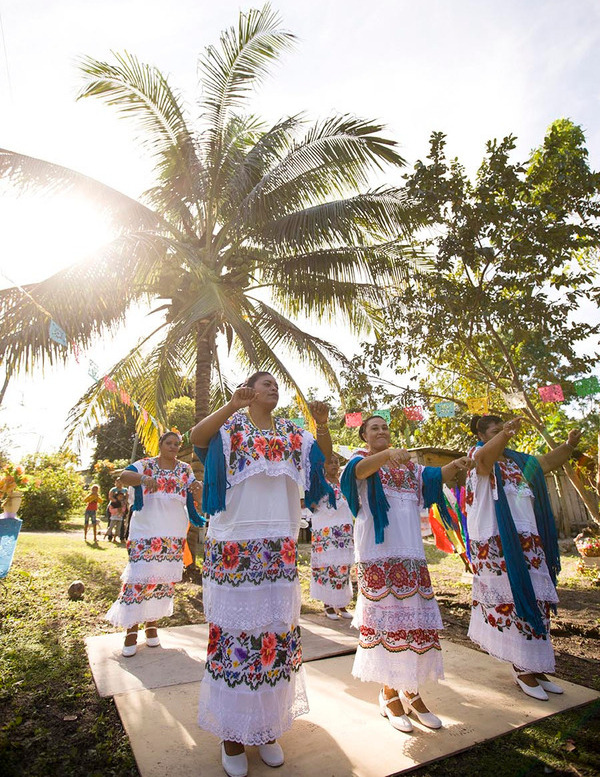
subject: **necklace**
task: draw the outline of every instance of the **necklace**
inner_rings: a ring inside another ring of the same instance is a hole
[[[258,431],[265,431],[267,430],[263,429],[257,425],[252,416],[249,409],[248,409],[247,413],[250,420],[255,427],[256,428],[260,430]],[[276,432],[274,419],[273,416],[270,416],[270,420],[271,424],[270,428],[273,433],[275,433]]]

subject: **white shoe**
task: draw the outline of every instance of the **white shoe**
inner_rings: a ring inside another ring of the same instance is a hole
[[[137,651],[137,640],[134,644],[130,645],[123,644],[122,649],[122,655],[126,657],[131,657],[135,655]],[[136,632],[127,632],[127,636],[130,634]]]
[[[413,702],[422,697],[418,694],[410,699],[403,691],[400,691],[399,696],[406,715],[410,714],[412,712],[418,719],[421,724],[432,729],[438,729],[442,727],[442,721],[437,716],[430,712],[423,713],[414,708]]]
[[[248,772],[248,763],[246,753],[244,752],[240,754],[231,756],[226,754],[224,743],[221,743],[222,766],[224,770],[229,777],[246,777]]]
[[[160,639],[157,633],[157,636],[153,637],[148,637],[146,633],[146,645],[149,647],[156,647],[160,646]],[[157,627],[150,627],[151,629]]]
[[[398,699],[398,695],[388,700],[384,697],[383,690],[380,690],[379,695],[379,703],[380,713],[383,717],[387,717],[393,727],[398,730],[407,733],[409,733],[413,731],[412,723],[406,715],[402,715],[398,716],[393,714],[389,709],[388,704]]]
[[[349,612],[344,608],[341,608],[337,610],[338,615],[342,618],[345,619],[351,619],[353,618],[353,614]]]
[[[511,667],[515,684],[527,695],[538,700],[548,701],[548,697],[544,689],[540,683],[535,686],[529,686],[522,681],[518,673]],[[527,672],[523,672],[520,674],[530,674]]]
[[[332,620],[339,620],[340,616],[336,613],[334,608],[330,607],[332,608],[327,608],[325,609],[325,613],[326,617]],[[327,611],[330,610],[330,612]]]
[[[561,694],[564,692],[562,687],[553,682],[549,680],[542,680],[536,676],[539,686],[541,686],[544,691],[555,694]]]
[[[271,767],[280,767],[284,762],[284,754],[282,749],[278,742],[273,742],[275,743],[259,745],[258,747],[260,756],[264,763]]]

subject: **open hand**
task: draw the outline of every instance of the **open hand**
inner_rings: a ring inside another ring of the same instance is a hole
[[[503,427],[503,431],[507,433],[511,437],[515,435],[519,430],[524,419],[523,415],[510,420],[505,423]]]
[[[326,403],[318,401],[312,401],[308,406],[312,416],[317,425],[325,425],[328,423],[329,411],[329,407]]]
[[[158,491],[158,484],[155,479],[148,475],[143,475],[141,480],[141,484],[144,490],[152,493]]]
[[[454,459],[451,463],[454,467],[456,471],[468,471],[472,469],[475,465],[475,461],[467,456],[464,456],[457,459]]]
[[[256,392],[254,388],[242,386],[236,389],[231,398],[230,403],[234,406],[235,410],[238,410],[249,405],[251,401],[255,398]]]
[[[568,432],[567,442],[571,447],[576,448],[580,441],[582,433],[580,429],[573,429]]]

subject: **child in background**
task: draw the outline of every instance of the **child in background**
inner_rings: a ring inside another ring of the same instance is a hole
[[[83,498],[86,505],[84,517],[84,541],[87,541],[88,524],[91,522],[93,528],[94,542],[95,544],[97,541],[97,512],[99,503],[103,501],[99,493],[99,486],[95,484],[91,487],[91,491]]]

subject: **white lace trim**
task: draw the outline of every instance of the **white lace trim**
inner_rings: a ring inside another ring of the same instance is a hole
[[[468,637],[483,650],[496,659],[509,662],[523,670],[538,673],[555,673],[555,660],[554,651],[549,637],[545,640],[528,640],[526,636],[514,630],[512,635],[507,628],[501,632],[487,623],[479,608],[473,608],[468,633]]]
[[[354,561],[354,548],[352,546],[344,548],[336,548],[317,553],[311,550],[311,564],[312,568],[320,568],[338,565],[351,565]]]
[[[160,562],[154,561],[146,562],[142,561],[132,562],[128,562],[120,578],[122,582],[137,583],[151,583],[180,582],[182,578],[183,568],[183,560],[178,561],[164,561]]]
[[[270,462],[265,459],[260,459],[244,469],[243,471],[232,476],[228,474],[228,481],[231,488],[237,485],[249,478],[259,474],[264,474],[270,477],[288,476],[301,487],[305,488],[304,478],[301,472],[290,462]]]
[[[398,653],[392,653],[379,645],[373,648],[365,649],[358,646],[352,670],[353,676],[365,682],[376,682],[398,690],[403,690],[413,693],[418,692],[420,686],[427,681],[435,681],[444,679],[443,663],[441,650],[432,649],[421,655],[411,651],[405,651]]]
[[[298,581],[291,582],[283,581],[276,583],[264,583],[259,586],[233,588],[229,586],[219,585],[205,580],[203,587],[203,599],[204,611],[207,621],[217,624],[226,629],[246,631],[259,630],[275,621],[287,624],[297,623],[300,616],[301,600],[301,589]]]
[[[494,606],[505,603],[514,602],[508,575],[497,576],[493,575],[473,575],[473,599],[489,606]],[[537,600],[556,604],[559,600],[556,590],[548,573],[531,571],[530,575]]]
[[[295,718],[309,711],[305,685],[304,671],[301,667],[299,672],[293,674],[290,681],[282,681],[274,687],[267,686],[255,691],[241,687],[231,689],[222,681],[217,681],[205,673],[201,683],[198,712],[198,725],[223,740],[234,741],[247,745],[261,745],[278,738],[290,728]]]
[[[113,626],[119,626],[127,629],[137,623],[144,623],[148,621],[153,621],[163,617],[170,617],[173,613],[173,597],[164,597],[158,600],[149,600],[139,603],[134,603],[127,605],[118,601],[113,604],[107,613],[105,617]]]
[[[326,605],[337,607],[346,607],[352,600],[353,596],[352,585],[348,578],[348,584],[341,589],[338,589],[331,586],[322,585],[312,580],[310,584],[310,596],[315,599],[321,601]]]
[[[368,601],[363,596],[359,595],[352,624],[356,628],[363,626],[385,632],[396,631],[400,629],[408,630],[423,629],[427,630],[434,629],[440,630],[444,628],[439,608],[435,599],[424,600],[420,597],[414,597],[385,606],[381,603]]]

